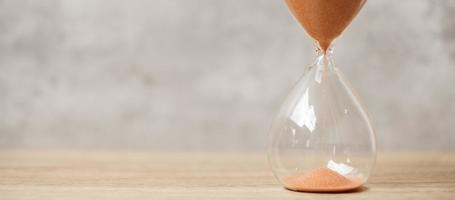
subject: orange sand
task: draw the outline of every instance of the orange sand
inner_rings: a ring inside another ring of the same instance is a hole
[[[323,167],[302,175],[298,176],[294,176],[288,177],[283,180],[285,187],[291,190],[306,192],[340,192],[353,190],[358,188],[364,183],[360,179],[353,177],[346,177],[334,171],[324,167]]]
[[[286,0],[286,2],[291,11],[307,32],[311,37],[318,41],[319,46],[325,52],[335,38],[339,36],[357,14],[367,0]]]

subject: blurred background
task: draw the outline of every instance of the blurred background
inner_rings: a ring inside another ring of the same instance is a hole
[[[282,0],[247,0],[243,1],[221,0],[136,0],[132,1],[120,0],[0,0],[0,149],[115,149],[170,151],[265,151],[270,123],[282,100],[313,59],[315,53],[313,44],[290,14]],[[369,111],[377,132],[379,150],[455,150],[455,1],[451,0],[390,0],[378,1],[370,0],[351,25],[336,42],[335,60],[361,96]]]

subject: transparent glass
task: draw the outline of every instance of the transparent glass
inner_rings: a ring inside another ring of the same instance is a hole
[[[338,192],[357,189],[366,182],[374,165],[376,156],[375,135],[367,113],[359,99],[348,82],[334,63],[332,59],[332,47],[325,52],[317,49],[317,56],[313,64],[305,71],[304,75],[292,89],[275,118],[271,128],[268,154],[270,164],[277,179],[287,188],[291,190],[314,192]],[[346,184],[340,183],[345,180]]]

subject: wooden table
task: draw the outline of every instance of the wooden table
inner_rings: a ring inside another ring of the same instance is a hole
[[[45,200],[56,199],[106,199],[110,200],[123,199],[146,199],[150,200],[161,199],[263,199],[297,200],[302,199],[378,199],[382,200],[403,199],[455,199],[455,153],[385,153],[379,155],[375,172],[363,191],[352,193],[330,194],[301,193],[289,191],[282,188],[273,177],[269,168],[264,154],[246,153],[150,153],[128,152],[44,152],[22,151],[0,151],[0,200],[19,199],[41,199]]]

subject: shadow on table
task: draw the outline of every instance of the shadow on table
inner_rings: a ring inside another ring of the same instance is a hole
[[[292,190],[285,188],[286,190],[296,193],[300,193],[305,194],[303,193],[316,194],[342,194],[355,193],[359,193],[368,191],[370,189],[367,187],[363,186],[361,187],[353,190],[341,192],[303,192]]]

